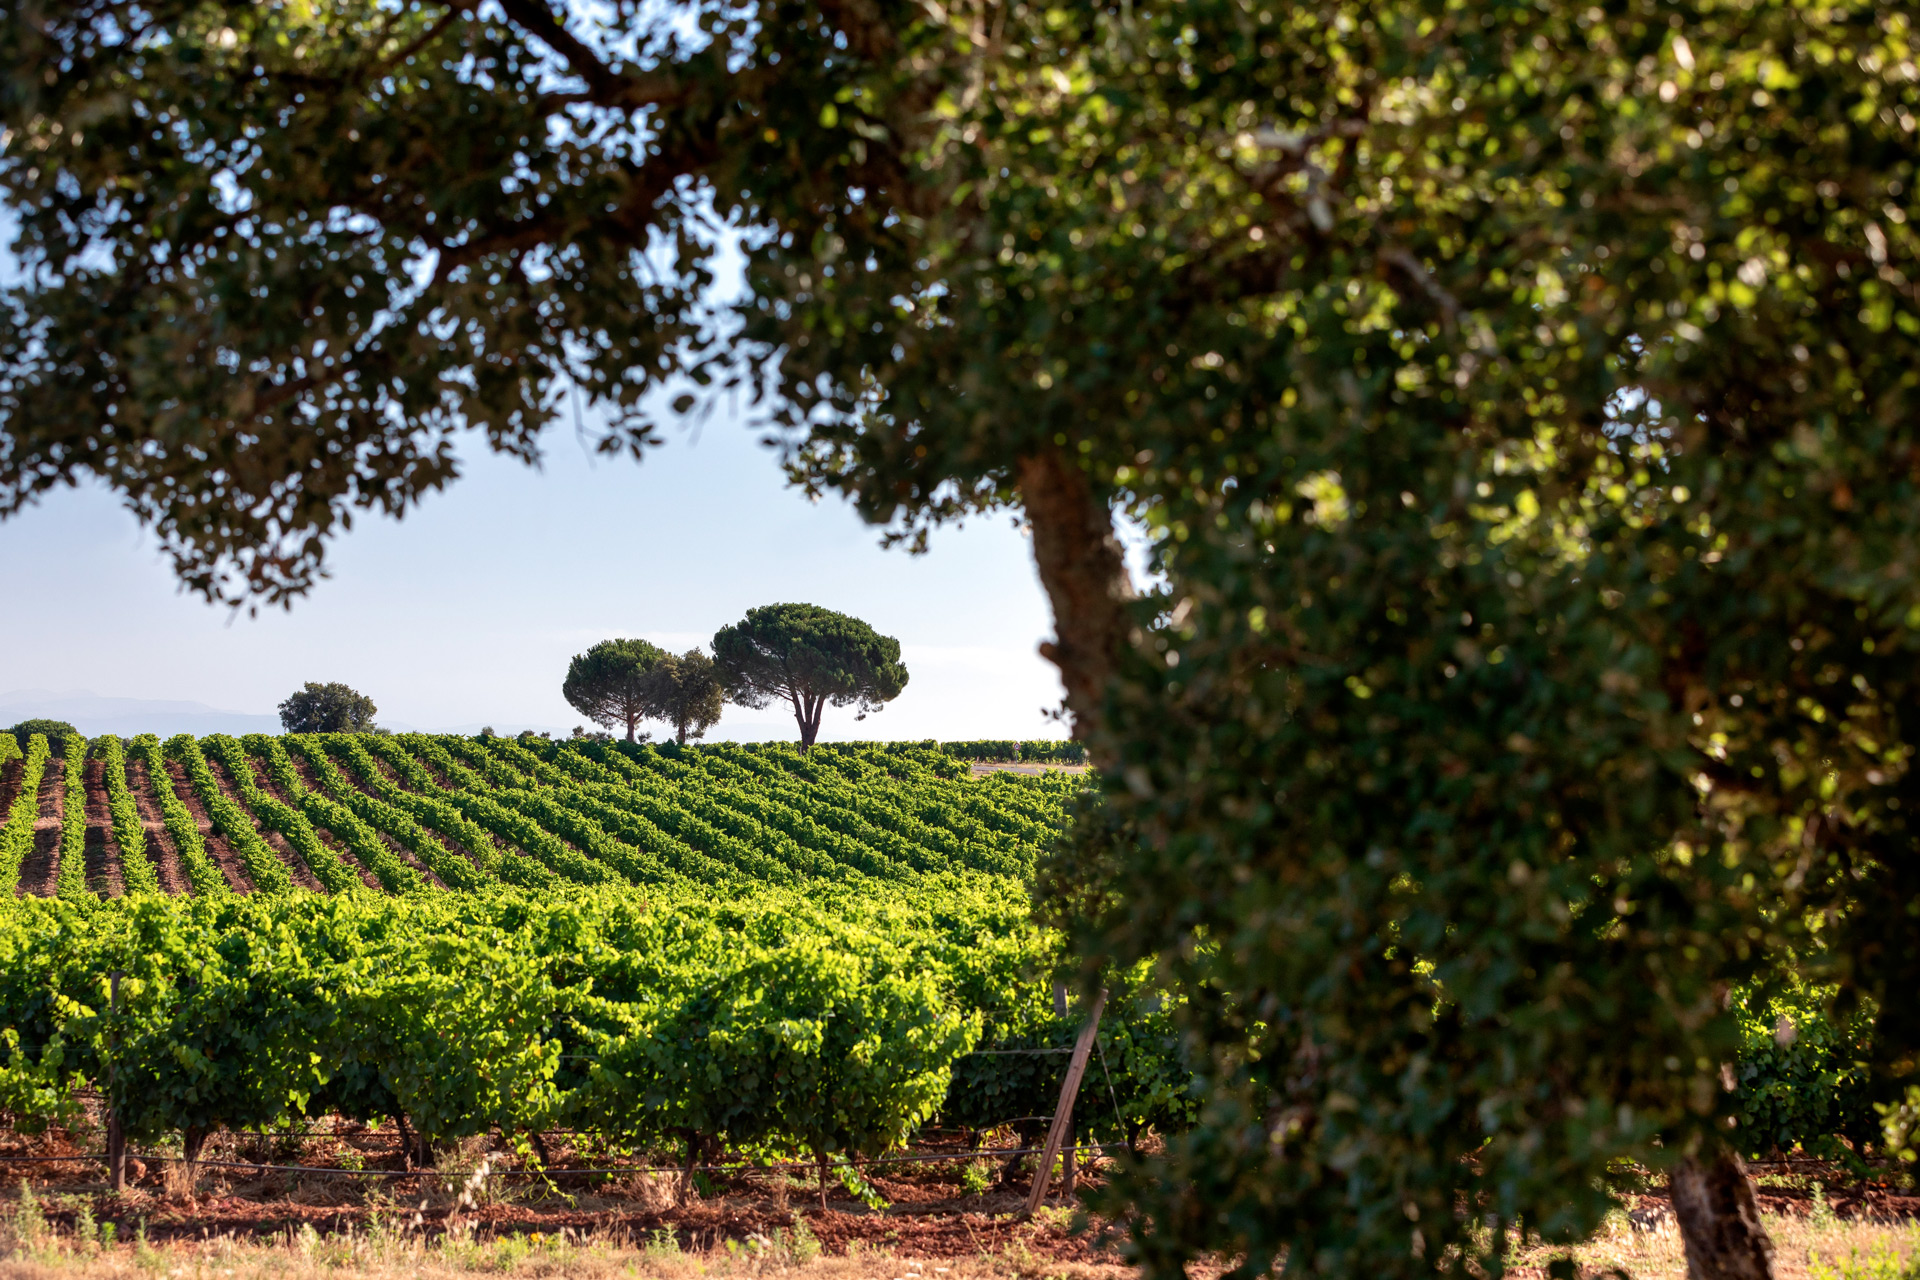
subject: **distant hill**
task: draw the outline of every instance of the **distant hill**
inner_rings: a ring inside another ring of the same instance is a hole
[[[281,725],[277,713],[257,714],[216,708],[200,702],[100,696],[89,690],[29,689],[0,694],[0,729],[26,719],[41,717],[66,721],[89,737],[108,733],[126,737],[149,732],[163,737],[186,732],[200,738],[212,734],[280,733]],[[796,736],[791,720],[742,720],[721,725],[711,736],[715,740],[757,741],[786,739]],[[486,726],[508,737],[527,729],[565,739],[571,727],[496,719],[440,728],[433,731],[473,735]],[[417,731],[418,726],[381,716],[377,719],[382,726],[397,732]]]
[[[100,696],[89,690],[29,689],[0,694],[0,729],[31,717],[67,721],[89,737],[111,734],[127,737],[149,732],[164,738],[181,732],[201,737],[211,734],[280,733],[281,725],[277,713],[257,714],[216,708],[200,702]],[[792,719],[755,719],[728,717],[708,735],[712,742],[788,741],[797,737]],[[431,732],[473,735],[486,726],[506,737],[528,730],[566,739],[572,726],[540,724],[499,719],[436,727]],[[820,741],[867,740],[858,730],[867,727],[849,722],[839,726],[830,725]],[[378,723],[395,732],[419,731],[419,726],[378,716]],[[659,725],[648,725],[655,740],[671,737],[671,732],[661,733]]]
[[[46,718],[67,721],[89,737],[107,734],[126,736],[150,732],[164,737],[181,732],[201,736],[215,733],[242,734],[258,732],[279,733],[281,726],[277,713],[256,714],[218,709],[199,702],[107,697],[85,690],[56,691],[37,689],[0,694],[0,729],[28,718]]]

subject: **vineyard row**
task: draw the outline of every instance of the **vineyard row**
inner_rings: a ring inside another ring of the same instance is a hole
[[[36,737],[22,754],[10,738],[0,738],[0,879],[20,892],[71,899],[168,890],[192,894],[342,892],[364,887],[401,895],[502,883],[537,890],[562,885],[773,885],[911,883],[931,873],[972,872],[1024,881],[1058,829],[1079,780],[1069,775],[967,777],[967,766],[938,748],[890,745],[797,752],[784,746],[722,744],[683,748],[605,742],[406,735],[181,736],[166,740],[70,739],[60,760]],[[90,841],[86,816],[90,801],[100,816]]]

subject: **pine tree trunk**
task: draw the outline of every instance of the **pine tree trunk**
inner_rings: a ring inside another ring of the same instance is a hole
[[[1056,638],[1040,649],[1060,670],[1075,738],[1087,743],[1096,764],[1112,765],[1098,732],[1102,704],[1130,626],[1127,605],[1135,596],[1107,504],[1097,497],[1086,474],[1063,449],[1052,449],[1020,460],[1018,478],[1023,504],[1032,527],[1035,563],[1053,610]]]
[[[1684,1244],[1691,1280],[1772,1280],[1774,1245],[1762,1225],[1751,1179],[1737,1153],[1723,1145],[1682,1161],[1670,1174],[1669,1193]]]

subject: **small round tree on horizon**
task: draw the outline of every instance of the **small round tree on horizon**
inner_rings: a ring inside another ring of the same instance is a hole
[[[66,739],[79,734],[79,730],[69,722],[44,718],[34,718],[21,721],[5,731],[16,740],[21,750],[25,750],[31,737],[36,734],[45,735],[52,753],[59,755],[64,754]]]
[[[626,741],[635,741],[638,722],[655,717],[651,707],[656,695],[653,675],[669,657],[661,648],[639,638],[604,640],[571,660],[561,691],[570,705],[595,723],[611,729],[624,729]]]
[[[879,711],[902,691],[910,677],[900,661],[899,641],[879,634],[864,621],[811,604],[789,603],[752,608],[741,622],[719,630],[712,645],[728,700],[757,710],[780,700],[791,705],[799,727],[802,750],[810,749],[818,734],[824,706],[856,706],[860,717]]]
[[[314,733],[331,732],[362,733],[378,731],[374,719],[378,708],[369,697],[340,682],[308,683],[278,706],[284,733]]]

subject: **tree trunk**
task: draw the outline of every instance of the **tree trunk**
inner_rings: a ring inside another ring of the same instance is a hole
[[[1050,449],[1020,460],[1017,475],[1023,504],[1032,528],[1035,563],[1053,609],[1056,637],[1040,649],[1060,670],[1075,738],[1088,744],[1096,764],[1112,765],[1099,741],[1101,707],[1130,625],[1127,606],[1135,595],[1107,505],[1096,496],[1086,474],[1063,449]]]
[[[1720,1145],[1682,1161],[1670,1174],[1669,1193],[1684,1244],[1691,1280],[1772,1280],[1774,1245],[1762,1225],[1752,1183],[1736,1151]]]
[[[799,727],[803,754],[809,751],[817,736],[823,702],[823,699],[793,695],[797,723]]]

